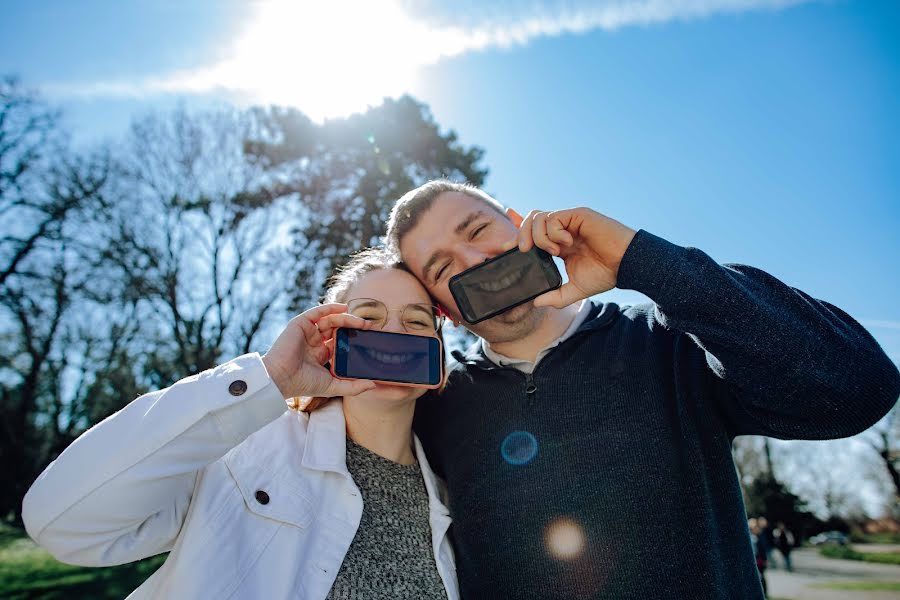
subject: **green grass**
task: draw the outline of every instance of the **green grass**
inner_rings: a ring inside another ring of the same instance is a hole
[[[825,546],[819,549],[820,555],[830,558],[853,560],[889,564],[900,565],[900,552],[860,552],[850,547],[844,546]]]
[[[855,533],[851,534],[851,541],[858,543],[891,544],[900,544],[900,533],[896,533],[882,532],[883,533],[863,534]]]
[[[860,591],[900,591],[900,582],[870,581],[865,582],[839,582],[819,584],[814,585],[811,587],[822,589],[847,590]]]
[[[46,599],[58,600],[75,598],[108,599],[120,600],[128,595],[156,570],[165,559],[165,554],[134,563],[112,567],[98,568],[79,567],[58,562],[45,551],[37,546],[20,531],[3,526],[0,530],[0,597],[5,600]]]

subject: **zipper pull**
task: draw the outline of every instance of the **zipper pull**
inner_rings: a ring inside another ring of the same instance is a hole
[[[526,373],[526,383],[525,392],[530,395],[536,392],[537,388],[534,382],[533,375],[532,373]]]

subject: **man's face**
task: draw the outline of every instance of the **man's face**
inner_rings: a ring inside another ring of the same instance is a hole
[[[516,238],[518,231],[517,225],[482,201],[460,192],[446,192],[438,196],[413,229],[400,240],[400,252],[404,261],[437,301],[448,310],[455,321],[464,322],[448,287],[449,278],[502,253],[504,244]],[[509,341],[531,331],[543,313],[530,302],[475,325],[466,325],[470,330],[492,342]]]

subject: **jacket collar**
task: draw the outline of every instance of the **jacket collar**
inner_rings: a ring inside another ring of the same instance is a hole
[[[349,476],[346,466],[346,426],[340,398],[325,403],[322,407],[312,411],[309,415],[309,420],[301,463],[305,467],[315,470],[336,472]]]
[[[348,478],[352,478],[346,466],[346,428],[341,399],[335,399],[310,413],[304,449],[301,461],[302,466],[313,470],[337,472]],[[414,433],[414,449],[424,480],[429,499],[429,510],[447,516],[449,512],[444,501],[446,495],[443,484],[436,476],[431,468],[419,439]]]
[[[586,319],[572,335],[573,337],[584,332],[596,330],[611,324],[619,313],[619,306],[615,303],[608,303],[596,304],[592,302],[592,306]],[[483,350],[482,341],[479,339],[464,351],[455,350],[450,353],[458,363],[477,367],[486,370],[491,370],[501,368],[486,357]]]

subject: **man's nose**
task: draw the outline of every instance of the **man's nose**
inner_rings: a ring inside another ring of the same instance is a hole
[[[463,270],[470,268],[498,255],[500,252],[499,248],[477,247],[468,247],[463,252],[462,259],[464,268]]]

